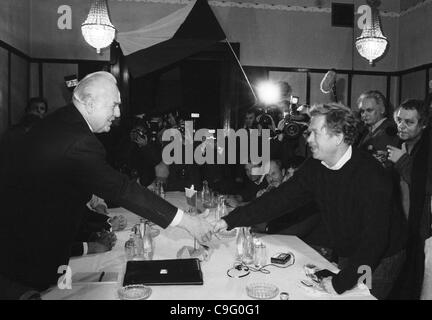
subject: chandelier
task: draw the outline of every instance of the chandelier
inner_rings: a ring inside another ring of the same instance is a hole
[[[81,28],[84,38],[88,44],[96,49],[97,53],[100,53],[100,50],[110,45],[114,39],[116,30],[112,24],[109,17],[108,12],[106,0],[93,0],[89,13]]]
[[[383,34],[381,30],[380,24],[379,13],[375,7],[371,7],[371,12],[372,16],[370,21],[365,26],[360,37],[358,37],[355,43],[358,51],[360,55],[368,60],[372,66],[374,60],[382,56],[386,49],[388,43],[387,39]]]

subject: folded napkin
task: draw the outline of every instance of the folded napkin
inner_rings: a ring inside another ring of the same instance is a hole
[[[204,247],[200,245],[199,244],[199,248],[196,249],[190,246],[183,246],[177,253],[177,258],[180,259],[197,258],[201,261],[208,261],[210,257],[213,252],[213,249],[208,247]]]

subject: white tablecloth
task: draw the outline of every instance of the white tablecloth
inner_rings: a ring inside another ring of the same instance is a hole
[[[339,270],[296,236],[276,235],[262,235],[262,241],[266,244],[268,261],[273,254],[290,251],[295,254],[295,264],[284,269],[269,266],[270,274],[265,274],[258,272],[251,272],[248,276],[241,278],[229,278],[226,273],[235,261],[235,238],[226,238],[212,241],[212,246],[216,247],[209,260],[201,263],[203,274],[204,284],[196,286],[152,286],[152,293],[149,299],[166,300],[191,300],[224,299],[228,300],[251,299],[246,293],[246,286],[251,283],[258,282],[264,282],[276,285],[280,291],[288,292],[291,299],[375,299],[367,290],[355,289],[341,295],[332,295],[318,293],[307,288],[300,284],[300,280],[306,279],[302,266],[308,263],[336,272]],[[83,272],[118,272],[117,281],[107,282],[82,282],[72,283],[72,289],[61,289],[54,287],[46,291],[43,295],[43,299],[119,299],[117,291],[121,286],[126,263],[124,245],[129,237],[131,227],[139,221],[139,217],[123,208],[109,209],[111,215],[123,214],[128,220],[128,225],[125,231],[117,232],[118,241],[112,251],[104,253],[72,258],[69,264],[73,274],[78,275]],[[176,228],[168,228],[161,231],[160,235],[155,238],[155,250],[153,259],[175,259],[178,251],[184,245],[193,246],[193,239],[186,231]],[[186,203],[183,193],[176,192],[165,195],[168,201],[181,208],[186,208]],[[279,299],[278,295],[275,299]]]

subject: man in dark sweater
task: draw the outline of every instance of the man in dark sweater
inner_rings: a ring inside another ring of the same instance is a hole
[[[321,283],[324,289],[331,293],[341,293],[355,287],[366,265],[373,271],[371,292],[378,298],[386,298],[404,261],[404,250],[406,238],[406,226],[398,202],[393,198],[392,181],[382,166],[370,155],[351,146],[357,134],[356,121],[350,109],[338,104],[315,106],[311,111],[308,142],[312,152],[313,159],[309,158],[296,172],[293,177],[275,189],[249,204],[236,209],[215,224],[215,233],[225,228],[230,229],[240,226],[248,226],[270,220],[296,209],[315,199],[334,249],[340,258],[339,265],[341,271],[336,275],[326,270]]]

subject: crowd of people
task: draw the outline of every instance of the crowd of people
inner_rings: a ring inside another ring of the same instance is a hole
[[[107,205],[122,206],[162,227],[175,226],[185,229],[201,242],[209,241],[216,232],[241,226],[250,226],[257,232],[297,235],[338,266],[341,271],[336,274],[324,269],[319,274],[323,288],[330,293],[341,294],[357,285],[361,266],[369,266],[373,272],[371,293],[379,299],[418,299],[431,296],[431,286],[426,280],[430,271],[425,263],[431,246],[432,140],[430,127],[431,95],[424,101],[409,99],[393,109],[380,91],[369,91],[360,95],[356,108],[350,109],[338,103],[299,106],[288,99],[288,94],[275,106],[255,107],[246,110],[242,127],[248,131],[270,129],[270,163],[266,174],[257,174],[253,169],[262,165],[249,159],[247,163],[233,165],[166,163],[162,156],[164,147],[170,142],[161,139],[167,129],[177,129],[182,135],[183,142],[188,139],[185,123],[189,118],[177,110],[134,118],[124,137],[110,151],[109,162],[103,145],[94,134],[110,131],[114,119],[120,117],[121,98],[114,77],[106,72],[96,72],[83,78],[74,90],[71,103],[45,117],[48,107],[44,99],[32,99],[22,122],[5,133],[0,141],[0,199],[4,208],[3,222],[0,226],[0,240],[16,244],[4,253],[8,258],[0,267],[0,286],[6,288],[2,293],[5,298],[32,297],[57,281],[57,267],[66,264],[71,256],[108,251],[116,244],[115,232],[123,229],[127,223],[122,216],[108,217]],[[214,192],[227,195],[227,203],[236,209],[213,224],[198,216],[189,216],[150,191],[156,183],[162,183],[166,191],[181,191],[192,185],[200,188],[205,180]],[[204,145],[205,141],[193,141],[194,146]]]

